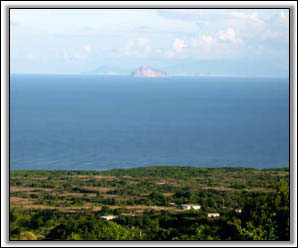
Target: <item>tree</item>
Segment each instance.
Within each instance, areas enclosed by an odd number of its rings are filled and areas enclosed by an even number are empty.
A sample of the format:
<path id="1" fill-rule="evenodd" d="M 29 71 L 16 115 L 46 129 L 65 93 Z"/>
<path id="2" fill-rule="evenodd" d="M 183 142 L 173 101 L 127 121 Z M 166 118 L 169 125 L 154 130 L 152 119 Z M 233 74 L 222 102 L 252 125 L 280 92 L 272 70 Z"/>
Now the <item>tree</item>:
<path id="1" fill-rule="evenodd" d="M 289 189 L 287 180 L 280 180 L 277 186 L 274 193 L 255 197 L 247 200 L 244 205 L 243 210 L 240 216 L 241 222 L 237 227 L 242 236 L 244 240 L 289 240 L 289 228 L 290 224 L 289 215 L 290 215 L 289 208 Z"/>
<path id="2" fill-rule="evenodd" d="M 139 238 L 138 233 L 134 231 L 127 228 L 123 227 L 116 223 L 112 222 L 105 222 L 101 220 L 97 220 L 93 218 L 81 218 L 78 220 L 73 219 L 66 221 L 66 223 L 61 224 L 56 227 L 46 236 L 45 240 L 135 240 Z"/>

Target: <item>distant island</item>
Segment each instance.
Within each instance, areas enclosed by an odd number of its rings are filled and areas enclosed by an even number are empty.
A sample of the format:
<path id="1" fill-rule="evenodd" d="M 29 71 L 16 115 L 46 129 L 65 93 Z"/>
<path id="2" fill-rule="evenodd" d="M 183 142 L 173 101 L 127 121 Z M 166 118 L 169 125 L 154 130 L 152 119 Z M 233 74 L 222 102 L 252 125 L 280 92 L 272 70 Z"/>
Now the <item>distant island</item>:
<path id="1" fill-rule="evenodd" d="M 159 71 L 161 70 L 154 69 L 148 66 L 144 65 L 136 69 L 132 72 L 131 76 L 136 77 L 143 77 L 158 78 L 162 78 L 167 77 L 167 73 L 165 72 Z"/>

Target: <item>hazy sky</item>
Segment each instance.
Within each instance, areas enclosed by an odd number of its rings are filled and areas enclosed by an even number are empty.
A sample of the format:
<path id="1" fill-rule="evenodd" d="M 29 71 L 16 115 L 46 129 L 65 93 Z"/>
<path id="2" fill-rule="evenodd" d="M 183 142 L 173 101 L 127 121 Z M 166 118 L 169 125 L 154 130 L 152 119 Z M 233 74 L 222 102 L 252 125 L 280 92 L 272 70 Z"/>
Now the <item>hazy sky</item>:
<path id="1" fill-rule="evenodd" d="M 82 9 L 78 10 L 48 9 L 10 9 L 10 33 L 11 73 L 78 73 L 92 71 L 101 66 L 103 70 L 124 73 L 128 73 L 138 66 L 145 64 L 171 73 L 188 74 L 215 74 L 261 76 L 288 76 L 289 46 L 289 13 L 287 9 L 228 9 L 154 9 L 150 10 L 140 9 L 135 10 L 123 9 Z"/>

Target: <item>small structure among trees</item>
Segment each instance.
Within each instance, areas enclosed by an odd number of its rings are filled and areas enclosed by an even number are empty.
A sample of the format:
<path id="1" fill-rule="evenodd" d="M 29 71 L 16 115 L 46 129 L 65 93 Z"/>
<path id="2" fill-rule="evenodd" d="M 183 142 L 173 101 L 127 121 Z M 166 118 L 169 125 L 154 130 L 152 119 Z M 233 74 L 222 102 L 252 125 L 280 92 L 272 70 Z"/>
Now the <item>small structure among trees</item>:
<path id="1" fill-rule="evenodd" d="M 102 219 L 106 221 L 109 221 L 114 219 L 118 217 L 117 216 L 109 215 L 107 216 L 101 216 L 101 220 Z"/>
<path id="2" fill-rule="evenodd" d="M 189 210 L 193 209 L 196 210 L 200 210 L 201 208 L 201 206 L 200 205 L 186 204 L 182 204 L 181 207 L 183 210 Z"/>
<path id="3" fill-rule="evenodd" d="M 207 217 L 212 218 L 220 217 L 220 213 L 207 213 Z"/>

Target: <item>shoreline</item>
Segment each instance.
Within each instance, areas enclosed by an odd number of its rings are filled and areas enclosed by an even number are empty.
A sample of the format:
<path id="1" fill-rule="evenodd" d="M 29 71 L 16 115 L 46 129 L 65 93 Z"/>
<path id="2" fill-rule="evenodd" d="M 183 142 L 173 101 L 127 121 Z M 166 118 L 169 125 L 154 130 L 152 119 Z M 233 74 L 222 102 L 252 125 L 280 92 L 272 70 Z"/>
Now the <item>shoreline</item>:
<path id="1" fill-rule="evenodd" d="M 180 165 L 182 166 L 174 165 L 153 165 L 151 166 L 143 166 L 127 168 L 115 168 L 99 170 L 87 170 L 67 169 L 62 169 L 56 170 L 58 169 L 9 169 L 10 172 L 17 171 L 62 171 L 83 172 L 103 172 L 107 171 L 124 170 L 144 169 L 157 168 L 186 168 L 203 169 L 214 170 L 212 169 L 232 170 L 238 170 L 236 169 L 243 170 L 241 169 L 248 170 L 255 170 L 259 171 L 274 170 L 289 170 L 291 166 L 285 166 L 277 168 L 261 168 L 263 169 L 249 167 L 235 166 L 236 167 L 228 166 L 212 167 L 204 166 L 200 167 L 196 166 L 186 166 Z"/>

